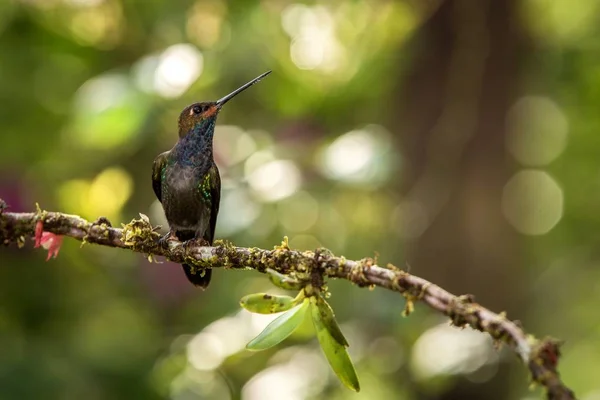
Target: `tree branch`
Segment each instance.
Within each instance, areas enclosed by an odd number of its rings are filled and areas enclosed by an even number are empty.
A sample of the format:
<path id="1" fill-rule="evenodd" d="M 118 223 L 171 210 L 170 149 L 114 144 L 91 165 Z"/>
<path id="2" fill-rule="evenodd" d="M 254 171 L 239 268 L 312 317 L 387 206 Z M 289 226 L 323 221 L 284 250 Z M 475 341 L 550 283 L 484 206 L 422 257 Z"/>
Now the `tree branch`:
<path id="1" fill-rule="evenodd" d="M 71 237 L 83 242 L 126 249 L 152 256 L 160 256 L 177 263 L 186 263 L 205 268 L 253 269 L 264 273 L 268 267 L 280 273 L 316 277 L 346 279 L 361 287 L 376 286 L 401 293 L 407 300 L 406 313 L 412 311 L 412 301 L 421 301 L 436 311 L 450 317 L 452 324 L 458 327 L 469 326 L 477 330 L 488 333 L 496 342 L 508 345 L 529 369 L 533 381 L 543 386 L 546 390 L 548 399 L 557 400 L 575 399 L 574 393 L 562 383 L 557 369 L 560 341 L 548 338 L 539 340 L 525 333 L 519 323 L 507 319 L 504 313 L 497 314 L 476 303 L 470 295 L 456 296 L 426 280 L 410 274 L 391 265 L 384 268 L 376 265 L 373 259 L 367 258 L 356 262 L 335 256 L 326 249 L 302 252 L 289 249 L 286 241 L 272 250 L 236 247 L 228 243 L 217 241 L 213 247 L 204 247 L 193 241 L 185 243 L 171 241 L 166 245 L 161 245 L 158 240 L 160 236 L 145 216 L 126 225 L 121 229 L 111 227 L 109 222 L 102 218 L 92 223 L 78 216 L 39 210 L 35 213 L 13 213 L 4 211 L 5 205 L 0 198 L 0 243 L 7 245 L 11 243 L 23 244 L 26 237 L 34 235 L 37 222 L 43 222 L 43 231 Z"/>

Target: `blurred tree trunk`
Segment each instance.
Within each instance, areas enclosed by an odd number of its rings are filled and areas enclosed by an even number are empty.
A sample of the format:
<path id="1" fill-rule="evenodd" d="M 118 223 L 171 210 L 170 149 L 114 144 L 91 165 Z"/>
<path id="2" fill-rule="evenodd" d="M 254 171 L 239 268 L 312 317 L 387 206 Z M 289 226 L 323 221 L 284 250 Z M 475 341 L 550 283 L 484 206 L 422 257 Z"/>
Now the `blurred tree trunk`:
<path id="1" fill-rule="evenodd" d="M 476 300 L 495 310 L 507 310 L 511 318 L 523 318 L 525 312 L 522 300 L 527 275 L 523 269 L 517 235 L 502 215 L 501 206 L 502 189 L 511 175 L 510 160 L 505 151 L 505 116 L 516 95 L 519 78 L 519 46 L 521 38 L 515 4 L 512 0 L 447 0 L 442 3 L 418 31 L 411 47 L 413 57 L 407 75 L 402 77 L 396 101 L 401 104 L 401 111 L 393 122 L 398 132 L 405 158 L 402 194 L 405 201 L 404 233 L 411 272 L 429 279 L 456 293 L 471 293 L 476 295 Z M 501 370 L 486 388 L 478 387 L 477 392 L 490 393 L 485 399 L 505 399 L 510 397 L 507 371 Z M 476 399 L 474 384 L 465 382 L 439 399 Z"/>

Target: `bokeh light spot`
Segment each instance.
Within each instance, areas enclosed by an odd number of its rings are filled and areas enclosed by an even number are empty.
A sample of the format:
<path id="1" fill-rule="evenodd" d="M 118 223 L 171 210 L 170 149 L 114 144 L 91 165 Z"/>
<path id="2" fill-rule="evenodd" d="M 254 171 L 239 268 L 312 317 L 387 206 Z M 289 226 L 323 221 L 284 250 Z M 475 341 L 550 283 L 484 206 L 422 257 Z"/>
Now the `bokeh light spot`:
<path id="1" fill-rule="evenodd" d="M 154 84 L 156 71 L 160 62 L 160 59 L 158 55 L 148 55 L 143 57 L 134 63 L 131 69 L 134 83 L 138 89 L 146 93 L 155 93 Z"/>
<path id="2" fill-rule="evenodd" d="M 196 81 L 203 71 L 203 55 L 197 48 L 189 44 L 176 44 L 166 49 L 160 56 L 159 61 L 154 77 L 154 88 L 157 93 L 165 97 L 179 97 Z"/>
<path id="3" fill-rule="evenodd" d="M 544 97 L 528 96 L 520 99 L 511 107 L 507 115 L 507 127 L 508 131 L 506 144 L 509 151 L 520 163 L 529 166 L 542 166 L 554 161 L 564 150 L 567 143 L 568 125 L 567 118 L 558 106 L 551 100 Z"/>
<path id="4" fill-rule="evenodd" d="M 532 0 L 524 3 L 525 9 L 529 16 L 528 20 L 530 28 L 540 41 L 554 43 L 567 42 L 579 40 L 585 35 L 589 35 L 595 25 L 597 12 L 600 5 L 596 0 L 581 0 L 576 3 L 573 3 L 567 0 Z"/>
<path id="5" fill-rule="evenodd" d="M 352 131 L 335 140 L 327 150 L 325 162 L 328 170 L 333 176 L 340 177 L 346 177 L 357 173 L 366 167 L 374 155 L 374 144 L 367 132 L 361 131 Z"/>
<path id="6" fill-rule="evenodd" d="M 116 216 L 131 195 L 133 190 L 133 181 L 130 175 L 124 170 L 120 168 L 109 168 L 100 173 L 92 182 L 89 192 L 88 207 L 92 214 L 109 216 Z"/>
<path id="7" fill-rule="evenodd" d="M 195 368 L 199 370 L 213 370 L 220 366 L 226 357 L 240 350 L 243 346 L 241 343 L 245 337 L 240 330 L 243 325 L 243 321 L 235 316 L 222 318 L 214 322 L 192 338 L 188 344 L 187 349 L 187 355 L 189 363 Z"/>
<path id="8" fill-rule="evenodd" d="M 122 36 L 124 29 L 124 21 L 122 8 L 120 3 L 112 1 L 108 2 L 103 0 L 71 0 L 74 10 L 71 14 L 70 23 L 70 29 L 73 36 L 80 43 L 86 45 L 92 45 L 104 49 L 110 49 L 117 45 Z M 80 4 L 75 5 L 75 1 Z"/>
<path id="9" fill-rule="evenodd" d="M 133 192 L 133 181 L 130 175 L 124 169 L 113 167 L 103 171 L 90 182 L 85 180 L 70 180 L 61 185 L 58 190 L 58 196 L 61 203 L 67 211 L 79 214 L 85 217 L 94 219 L 101 215 L 105 216 L 111 220 L 120 218 L 120 211 Z"/>
<path id="10" fill-rule="evenodd" d="M 188 18 L 186 28 L 188 36 L 201 46 L 209 48 L 215 45 L 222 36 L 223 29 L 228 27 L 225 19 L 226 11 L 226 3 L 218 1 L 197 1 L 188 13 Z"/>
<path id="11" fill-rule="evenodd" d="M 374 360 L 379 370 L 384 373 L 393 373 L 399 369 L 405 361 L 402 347 L 401 347 L 396 339 L 392 337 L 379 337 L 370 342 L 367 354 L 370 359 Z"/>
<path id="12" fill-rule="evenodd" d="M 188 344 L 188 358 L 190 363 L 198 370 L 213 370 L 220 366 L 227 355 L 222 341 L 216 334 L 208 332 L 201 332 L 195 336 Z"/>
<path id="13" fill-rule="evenodd" d="M 105 0 L 62 0 L 66 3 L 73 6 L 80 7 L 92 7 L 100 5 L 100 4 L 105 2 Z"/>
<path id="14" fill-rule="evenodd" d="M 313 351 L 303 349 L 294 354 L 288 362 L 276 364 L 265 369 L 254 376 L 245 384 L 242 390 L 242 399 L 247 400 L 303 400 L 317 395 L 324 389 L 330 375 L 328 368 L 319 350 Z"/>
<path id="15" fill-rule="evenodd" d="M 231 392 L 229 388 L 228 383 L 223 375 L 212 371 L 206 371 L 198 370 L 189 365 L 183 373 L 179 374 L 171 383 L 168 398 L 172 400 L 208 399 L 231 400 Z"/>
<path id="16" fill-rule="evenodd" d="M 504 187 L 502 198 L 502 211 L 509 222 L 518 232 L 529 235 L 542 235 L 548 233 L 561 220 L 563 213 L 563 191 L 557 182 L 546 172 L 538 170 L 524 170 L 515 174 Z"/>
<path id="17" fill-rule="evenodd" d="M 491 339 L 486 335 L 468 328 L 460 329 L 444 324 L 431 328 L 422 334 L 413 346 L 411 365 L 416 378 L 423 380 L 428 379 L 439 375 L 468 374 L 476 371 L 484 365 L 498 360 L 498 356 L 493 348 Z"/>
<path id="18" fill-rule="evenodd" d="M 209 371 L 218 368 L 226 358 L 244 349 L 247 342 L 259 333 L 270 322 L 278 315 L 268 315 L 252 314 L 244 310 L 241 310 L 234 315 L 221 318 L 210 324 L 192 338 L 187 344 L 187 358 L 190 364 L 196 369 L 202 371 Z"/>
<path id="19" fill-rule="evenodd" d="M 248 181 L 253 190 L 265 201 L 276 201 L 288 197 L 297 191 L 301 184 L 301 174 L 299 169 L 292 161 L 282 160 L 275 160 L 264 164 L 255 169 L 248 177 Z"/>
<path id="20" fill-rule="evenodd" d="M 350 131 L 334 140 L 322 153 L 320 159 L 320 166 L 323 174 L 332 179 L 349 182 L 374 185 L 385 181 L 391 168 L 391 162 L 386 156 L 390 149 L 389 133 L 383 128 L 376 125 L 370 125 L 362 129 Z"/>
<path id="21" fill-rule="evenodd" d="M 86 205 L 90 186 L 89 181 L 78 179 L 76 180 L 70 180 L 63 183 L 58 187 L 57 194 L 61 207 L 68 213 L 79 213 L 83 214 L 81 210 Z"/>
<path id="22" fill-rule="evenodd" d="M 253 137 L 238 126 L 224 125 L 216 125 L 214 141 L 215 152 L 219 154 L 219 159 L 228 166 L 234 165 L 244 160 L 255 152 L 257 146 Z"/>
<path id="23" fill-rule="evenodd" d="M 274 154 L 269 150 L 262 150 L 256 152 L 249 157 L 246 161 L 244 165 L 244 174 L 246 178 L 250 175 L 257 169 L 261 166 L 267 163 L 275 160 Z"/>
<path id="24" fill-rule="evenodd" d="M 145 119 L 148 108 L 148 102 L 130 83 L 126 76 L 119 74 L 107 74 L 90 79 L 81 86 L 76 95 L 74 105 L 75 109 L 74 118 L 70 127 L 66 131 L 69 140 L 77 144 L 92 148 L 109 149 L 125 143 L 139 133 L 138 129 Z"/>
<path id="25" fill-rule="evenodd" d="M 118 74 L 106 74 L 89 80 L 82 85 L 76 95 L 75 106 L 78 112 L 101 113 L 116 105 L 122 104 L 126 100 L 129 90 L 129 83 L 125 76 Z"/>
<path id="26" fill-rule="evenodd" d="M 594 390 L 586 394 L 581 398 L 584 400 L 600 400 L 600 389 L 596 390 Z"/>
<path id="27" fill-rule="evenodd" d="M 307 192 L 301 191 L 282 201 L 278 205 L 278 214 L 279 220 L 283 227 L 287 230 L 295 232 L 299 232 L 307 230 L 314 226 L 317 220 L 319 208 L 317 200 Z"/>
<path id="28" fill-rule="evenodd" d="M 290 55 L 292 62 L 300 69 L 311 70 L 317 68 L 327 72 L 333 72 L 345 63 L 345 50 L 335 35 L 335 22 L 329 10 L 322 6 L 310 7 L 298 4 L 292 4 L 283 10 L 281 18 L 283 28 L 291 36 Z"/>
<path id="29" fill-rule="evenodd" d="M 253 200 L 246 189 L 241 187 L 226 189 L 222 191 L 219 217 L 219 221 L 217 225 L 217 235 L 228 236 L 238 232 L 250 226 L 260 214 L 261 206 Z"/>
<path id="30" fill-rule="evenodd" d="M 299 235 L 292 236 L 289 242 L 290 247 L 294 249 L 303 250 L 301 251 L 308 250 L 313 250 L 323 246 L 322 244 L 315 236 L 306 234 L 301 234 Z"/>
<path id="31" fill-rule="evenodd" d="M 298 3 L 294 3 L 289 5 L 282 11 L 281 16 L 281 23 L 284 30 L 290 37 L 296 37 L 300 32 L 302 27 L 301 22 L 302 18 L 309 8 L 308 6 L 303 4 Z"/>

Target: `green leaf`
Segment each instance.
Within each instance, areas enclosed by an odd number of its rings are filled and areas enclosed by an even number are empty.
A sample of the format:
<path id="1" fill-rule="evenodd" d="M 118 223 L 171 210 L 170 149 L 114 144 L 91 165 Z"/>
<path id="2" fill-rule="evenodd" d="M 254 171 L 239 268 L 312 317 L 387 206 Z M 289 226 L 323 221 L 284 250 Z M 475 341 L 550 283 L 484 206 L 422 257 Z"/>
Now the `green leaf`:
<path id="1" fill-rule="evenodd" d="M 331 367 L 343 384 L 349 388 L 357 392 L 361 389 L 359 383 L 354 367 L 345 347 L 334 338 L 327 327 L 323 322 L 318 304 L 313 303 L 311 307 L 313 323 L 315 328 L 320 345 Z"/>
<path id="2" fill-rule="evenodd" d="M 264 350 L 274 346 L 280 343 L 296 330 L 303 320 L 307 309 L 310 303 L 308 299 L 305 298 L 303 302 L 271 322 L 261 333 L 247 344 L 246 348 L 250 350 Z"/>
<path id="3" fill-rule="evenodd" d="M 286 311 L 292 308 L 296 304 L 294 301 L 295 299 L 289 296 L 280 296 L 263 293 L 257 293 L 255 294 L 247 295 L 240 300 L 240 305 L 249 311 L 254 313 L 267 314 L 271 314 Z"/>
<path id="4" fill-rule="evenodd" d="M 334 312 L 326 300 L 319 296 L 316 301 L 316 305 L 318 309 L 322 323 L 327 328 L 329 332 L 338 343 L 344 347 L 348 347 L 349 345 L 342 332 L 335 318 Z"/>
<path id="5" fill-rule="evenodd" d="M 274 270 L 267 267 L 266 273 L 267 272 L 269 279 L 274 285 L 283 289 L 290 290 L 299 290 L 302 286 L 300 282 L 283 274 L 281 274 Z"/>

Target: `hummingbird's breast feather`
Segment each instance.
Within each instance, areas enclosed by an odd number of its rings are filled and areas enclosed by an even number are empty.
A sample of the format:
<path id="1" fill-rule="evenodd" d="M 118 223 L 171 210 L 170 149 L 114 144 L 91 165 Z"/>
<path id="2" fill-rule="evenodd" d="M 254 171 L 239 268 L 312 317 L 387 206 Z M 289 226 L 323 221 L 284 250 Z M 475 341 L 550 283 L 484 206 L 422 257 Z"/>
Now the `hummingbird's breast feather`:
<path id="1" fill-rule="evenodd" d="M 200 236 L 204 234 L 209 227 L 210 215 L 210 205 L 202 195 L 200 185 L 204 177 L 201 171 L 197 168 L 189 166 L 181 166 L 176 164 L 166 170 L 162 183 L 163 193 L 163 206 L 167 220 L 171 228 L 175 230 L 195 231 Z"/>

